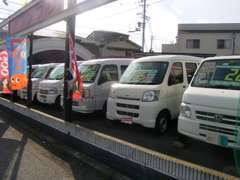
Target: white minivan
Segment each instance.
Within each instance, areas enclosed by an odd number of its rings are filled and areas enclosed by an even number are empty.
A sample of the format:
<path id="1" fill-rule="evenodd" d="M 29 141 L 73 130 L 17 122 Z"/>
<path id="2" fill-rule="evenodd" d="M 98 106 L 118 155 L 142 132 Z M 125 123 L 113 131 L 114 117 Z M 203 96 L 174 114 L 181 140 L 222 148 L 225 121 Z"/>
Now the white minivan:
<path id="1" fill-rule="evenodd" d="M 218 57 L 208 58 L 203 61 L 199 67 L 191 83 L 191 84 L 185 92 L 182 100 L 181 111 L 178 122 L 178 131 L 187 136 L 213 144 L 228 147 L 240 148 L 240 56 L 226 56 L 224 57 Z"/>
<path id="2" fill-rule="evenodd" d="M 100 59 L 92 60 L 85 62 L 80 65 L 80 70 L 83 81 L 83 97 L 79 100 L 73 100 L 72 107 L 73 111 L 84 113 L 91 113 L 95 111 L 101 110 L 106 111 L 106 104 L 110 89 L 112 84 L 118 82 L 121 76 L 133 59 L 121 58 L 110 58 L 108 59 Z"/>
<path id="3" fill-rule="evenodd" d="M 136 60 L 131 63 L 121 78 L 119 83 L 112 86 L 108 100 L 107 109 L 107 118 L 111 120 L 120 120 L 121 122 L 130 124 L 135 123 L 150 128 L 155 128 L 158 132 L 162 133 L 166 131 L 168 123 L 168 120 L 177 118 L 179 113 L 182 96 L 190 81 L 194 73 L 201 58 L 189 56 L 177 55 L 161 55 L 159 56 L 153 56 L 141 58 Z"/>
<path id="4" fill-rule="evenodd" d="M 39 89 L 37 95 L 37 100 L 42 103 L 47 104 L 55 104 L 57 107 L 60 106 L 61 95 L 63 94 L 64 72 L 64 64 L 60 64 L 54 68 L 49 75 L 46 80 L 42 80 L 39 85 Z M 84 61 L 79 61 L 76 63 L 80 64 Z"/>
<path id="5" fill-rule="evenodd" d="M 47 77 L 50 73 L 58 64 L 56 63 L 48 63 L 50 64 L 33 65 L 33 70 L 31 78 L 32 82 L 32 100 L 36 100 L 37 98 L 37 94 L 40 81 L 41 81 L 47 78 Z M 27 87 L 23 88 L 24 89 L 19 90 L 19 95 L 21 99 L 27 99 Z"/>

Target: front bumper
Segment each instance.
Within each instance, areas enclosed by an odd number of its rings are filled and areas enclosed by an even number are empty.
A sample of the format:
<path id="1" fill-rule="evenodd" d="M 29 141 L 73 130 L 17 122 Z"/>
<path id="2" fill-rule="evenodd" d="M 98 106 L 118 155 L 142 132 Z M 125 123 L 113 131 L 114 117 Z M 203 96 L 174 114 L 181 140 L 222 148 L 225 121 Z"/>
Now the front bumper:
<path id="1" fill-rule="evenodd" d="M 239 137 L 240 133 L 240 128 L 238 127 L 233 127 L 227 126 L 221 123 L 211 122 L 207 122 L 199 120 L 195 118 L 191 118 L 191 119 L 184 117 L 180 114 L 179 118 L 178 119 L 178 132 L 189 137 L 208 143 L 225 147 L 231 148 L 235 148 L 239 149 L 240 147 L 240 141 Z M 226 129 L 228 133 L 224 132 Z M 237 133 L 231 133 L 235 131 Z"/>
<path id="2" fill-rule="evenodd" d="M 56 98 L 60 95 L 56 94 L 52 95 L 48 94 L 45 94 L 37 93 L 37 100 L 42 103 L 47 104 L 55 104 L 56 100 Z"/>
<path id="3" fill-rule="evenodd" d="M 21 99 L 25 99 L 26 101 L 27 97 L 27 90 L 25 89 L 21 89 L 19 92 L 19 96 Z M 32 90 L 32 100 L 34 100 L 34 98 L 37 92 L 36 90 Z"/>
<path id="4" fill-rule="evenodd" d="M 139 101 L 127 100 L 115 99 L 110 97 L 108 98 L 107 111 L 107 118 L 111 120 L 122 120 L 126 118 L 131 118 L 132 122 L 138 124 L 142 125 L 142 126 L 150 128 L 154 128 L 156 123 L 156 119 L 161 108 L 158 102 L 145 102 Z M 121 104 L 121 108 L 120 106 L 116 104 Z"/>
<path id="5" fill-rule="evenodd" d="M 95 102 L 93 98 L 82 98 L 78 101 L 73 101 L 72 104 L 72 110 L 76 112 L 85 113 L 91 113 L 95 111 Z"/>

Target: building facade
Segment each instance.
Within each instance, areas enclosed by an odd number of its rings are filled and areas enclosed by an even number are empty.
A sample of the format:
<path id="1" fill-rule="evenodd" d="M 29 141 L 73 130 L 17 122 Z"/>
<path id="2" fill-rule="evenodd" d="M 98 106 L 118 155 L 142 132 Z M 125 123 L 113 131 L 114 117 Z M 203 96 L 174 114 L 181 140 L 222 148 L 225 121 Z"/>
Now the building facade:
<path id="1" fill-rule="evenodd" d="M 176 41 L 176 44 L 162 44 L 162 54 L 187 54 L 199 56 L 204 57 L 214 56 L 227 55 L 240 55 L 240 24 L 236 23 L 225 23 L 221 24 L 178 24 L 178 33 Z"/>
<path id="2" fill-rule="evenodd" d="M 125 57 L 136 57 L 136 54 L 140 52 L 141 52 L 141 46 L 140 46 L 129 39 L 129 35 L 124 34 L 116 32 L 106 31 L 93 31 L 86 39 L 90 41 L 92 41 L 96 43 L 99 49 L 100 54 L 100 58 Z"/>

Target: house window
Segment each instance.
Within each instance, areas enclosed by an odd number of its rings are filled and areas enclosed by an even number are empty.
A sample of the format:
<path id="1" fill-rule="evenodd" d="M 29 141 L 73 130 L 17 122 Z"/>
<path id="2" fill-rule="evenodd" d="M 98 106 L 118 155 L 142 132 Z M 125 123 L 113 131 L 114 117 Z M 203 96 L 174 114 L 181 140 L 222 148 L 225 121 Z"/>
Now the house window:
<path id="1" fill-rule="evenodd" d="M 200 40 L 198 39 L 190 39 L 186 40 L 186 48 L 193 49 L 199 49 L 200 47 Z"/>
<path id="2" fill-rule="evenodd" d="M 217 40 L 217 49 L 231 49 L 232 44 L 232 40 L 230 39 L 224 39 L 226 40 L 222 39 L 218 39 L 220 40 Z"/>

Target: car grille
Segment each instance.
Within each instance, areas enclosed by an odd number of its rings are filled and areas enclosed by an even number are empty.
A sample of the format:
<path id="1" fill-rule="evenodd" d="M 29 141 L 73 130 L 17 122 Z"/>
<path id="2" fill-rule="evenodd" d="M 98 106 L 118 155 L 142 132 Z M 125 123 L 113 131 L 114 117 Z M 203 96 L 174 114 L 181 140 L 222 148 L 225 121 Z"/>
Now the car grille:
<path id="1" fill-rule="evenodd" d="M 228 135 L 236 136 L 237 134 L 237 130 L 235 129 L 224 128 L 211 125 L 201 124 L 200 125 L 200 129 L 209 131 L 216 132 Z"/>
<path id="2" fill-rule="evenodd" d="M 129 100 L 140 101 L 140 99 L 139 98 L 135 98 L 125 97 L 121 97 L 119 96 L 116 98 L 124 100 Z"/>
<path id="3" fill-rule="evenodd" d="M 41 89 L 38 91 L 42 94 L 48 94 L 48 90 Z"/>
<path id="4" fill-rule="evenodd" d="M 118 111 L 116 112 L 120 115 L 124 115 L 137 118 L 138 116 L 139 118 L 139 114 L 138 113 L 128 112 L 122 111 Z"/>
<path id="5" fill-rule="evenodd" d="M 133 105 L 129 104 L 117 103 L 117 105 L 116 103 L 117 107 L 126 108 L 130 109 L 134 109 L 138 110 L 139 109 L 139 105 Z"/>
<path id="6" fill-rule="evenodd" d="M 234 116 L 225 115 L 221 114 L 217 114 L 213 113 L 200 111 L 196 111 L 196 117 L 198 120 L 214 122 L 230 125 L 232 125 L 236 126 L 236 125 L 240 126 L 240 117 Z"/>

